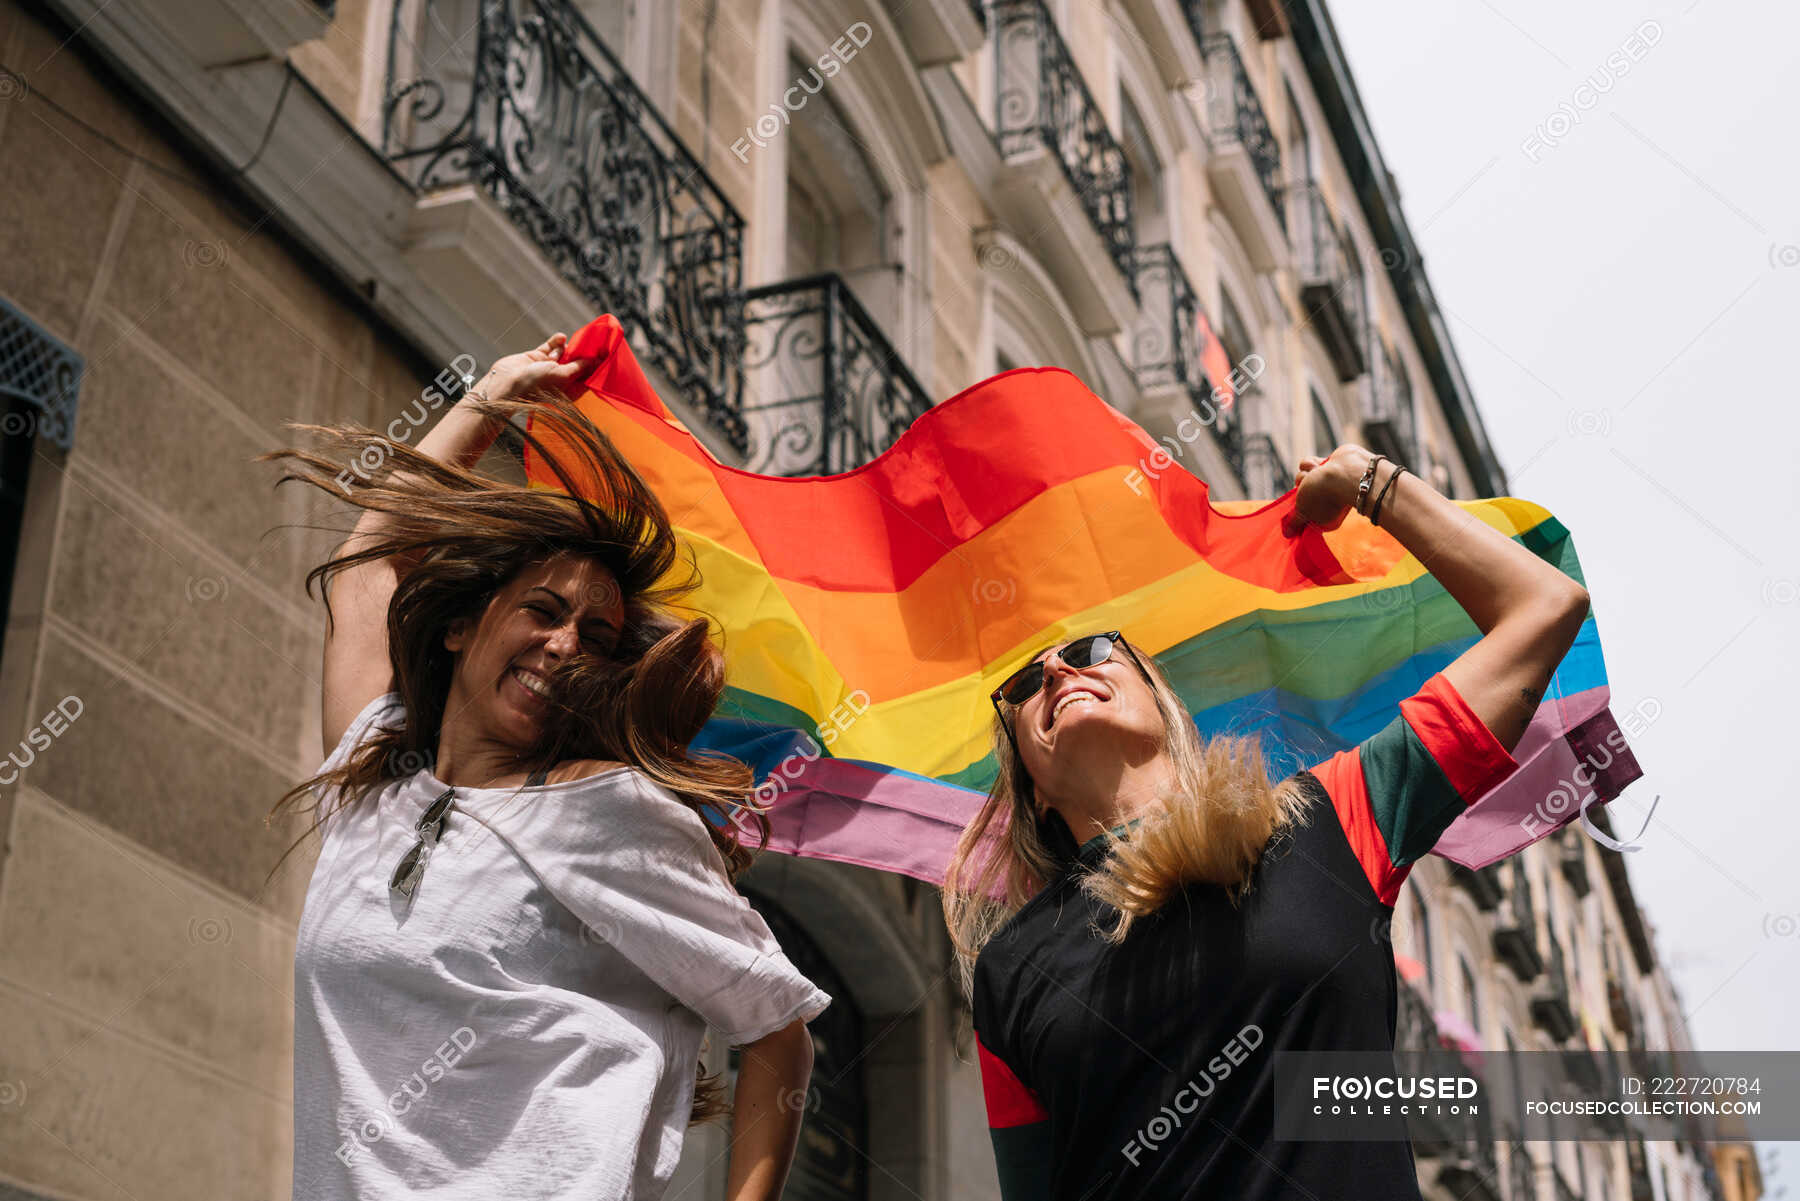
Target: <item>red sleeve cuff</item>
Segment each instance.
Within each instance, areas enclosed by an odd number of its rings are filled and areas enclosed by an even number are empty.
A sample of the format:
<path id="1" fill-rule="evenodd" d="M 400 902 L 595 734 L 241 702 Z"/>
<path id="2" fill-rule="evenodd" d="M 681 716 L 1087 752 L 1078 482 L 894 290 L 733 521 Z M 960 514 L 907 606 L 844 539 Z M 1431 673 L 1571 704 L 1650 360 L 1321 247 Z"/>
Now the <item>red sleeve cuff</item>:
<path id="1" fill-rule="evenodd" d="M 1020 1080 L 1002 1060 L 987 1049 L 977 1038 L 977 1047 L 989 1124 L 990 1128 L 1007 1128 L 1043 1121 L 1049 1114 L 1034 1092 Z"/>
<path id="2" fill-rule="evenodd" d="M 1400 711 L 1466 805 L 1474 803 L 1519 768 L 1517 762 L 1441 671 L 1429 678 L 1417 694 L 1400 702 Z"/>

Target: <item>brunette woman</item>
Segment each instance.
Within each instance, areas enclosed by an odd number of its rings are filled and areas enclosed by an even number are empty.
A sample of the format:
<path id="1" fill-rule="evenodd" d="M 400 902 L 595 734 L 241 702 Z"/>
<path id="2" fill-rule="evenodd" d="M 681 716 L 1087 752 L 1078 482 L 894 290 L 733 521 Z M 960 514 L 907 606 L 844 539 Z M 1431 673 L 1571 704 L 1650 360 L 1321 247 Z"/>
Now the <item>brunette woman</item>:
<path id="1" fill-rule="evenodd" d="M 413 448 L 357 427 L 298 427 L 322 438 L 325 453 L 282 449 L 288 475 L 347 499 L 363 510 L 348 540 L 308 577 L 328 586 L 322 717 L 324 764 L 276 807 L 310 813 L 322 838 L 298 931 L 295 959 L 294 1197 L 315 1201 L 422 1194 L 473 1201 L 548 1196 L 651 1201 L 664 1195 L 689 1125 L 725 1112 L 722 1083 L 701 1068 L 702 1035 L 709 1025 L 742 1050 L 727 1194 L 733 1201 L 774 1201 L 791 1165 L 813 1050 L 805 1025 L 830 999 L 795 969 L 731 881 L 749 860 L 725 817 L 746 798 L 752 779 L 745 765 L 688 752 L 723 688 L 722 666 L 703 619 L 675 617 L 677 549 L 663 505 L 560 390 L 594 365 L 558 362 L 565 338 L 559 333 L 531 351 L 503 359 Z M 565 491 L 532 488 L 476 472 L 476 462 L 501 431 L 525 439 L 561 479 Z"/>

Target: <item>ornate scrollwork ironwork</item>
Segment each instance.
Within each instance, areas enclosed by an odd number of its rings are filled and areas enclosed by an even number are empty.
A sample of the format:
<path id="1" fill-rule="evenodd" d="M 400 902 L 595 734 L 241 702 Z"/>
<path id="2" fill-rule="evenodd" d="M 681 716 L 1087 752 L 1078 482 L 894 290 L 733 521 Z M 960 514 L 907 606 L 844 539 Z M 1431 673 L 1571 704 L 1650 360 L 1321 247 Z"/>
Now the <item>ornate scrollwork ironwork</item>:
<path id="1" fill-rule="evenodd" d="M 835 475 L 861 465 L 885 450 L 931 403 L 928 395 L 839 275 L 830 273 L 749 290 L 746 297 L 746 389 L 743 413 L 749 436 L 748 469 L 761 475 Z"/>
<path id="2" fill-rule="evenodd" d="M 1373 356 L 1374 382 L 1368 419 L 1391 424 L 1395 438 L 1403 452 L 1402 462 L 1413 462 L 1417 454 L 1414 409 L 1410 380 L 1389 346 L 1383 343 Z"/>
<path id="3" fill-rule="evenodd" d="M 1218 142 L 1234 142 L 1244 147 L 1279 222 L 1285 229 L 1287 218 L 1281 202 L 1281 150 L 1231 35 L 1220 32 L 1204 35 L 1203 46 L 1210 78 L 1206 101 L 1208 133 Z"/>
<path id="4" fill-rule="evenodd" d="M 1000 152 L 1008 156 L 1041 144 L 1055 155 L 1089 218 L 1128 283 L 1134 287 L 1131 257 L 1135 245 L 1129 165 L 1124 151 L 1109 129 L 1042 0 L 994 0 L 989 9 L 996 68 L 996 131 Z"/>
<path id="5" fill-rule="evenodd" d="M 1337 303 L 1343 307 L 1360 340 L 1366 336 L 1367 323 L 1364 311 L 1363 270 L 1350 238 L 1333 214 L 1316 182 L 1305 180 L 1290 185 L 1288 191 L 1293 208 L 1290 217 L 1297 272 L 1303 283 L 1314 282 L 1328 284 Z"/>
<path id="6" fill-rule="evenodd" d="M 742 218 L 569 0 L 427 0 L 394 6 L 382 151 L 419 192 L 471 183 L 483 189 L 582 294 L 620 318 L 658 368 L 742 453 L 748 440 L 738 405 L 742 375 Z"/>
<path id="7" fill-rule="evenodd" d="M 1133 367 L 1140 390 L 1171 386 L 1186 389 L 1214 442 L 1242 484 L 1244 465 L 1244 442 L 1236 401 L 1228 407 L 1216 402 L 1213 385 L 1204 370 L 1199 300 L 1186 273 L 1168 242 L 1136 249 L 1133 254 L 1134 275 L 1140 300 L 1139 319 L 1132 332 Z"/>

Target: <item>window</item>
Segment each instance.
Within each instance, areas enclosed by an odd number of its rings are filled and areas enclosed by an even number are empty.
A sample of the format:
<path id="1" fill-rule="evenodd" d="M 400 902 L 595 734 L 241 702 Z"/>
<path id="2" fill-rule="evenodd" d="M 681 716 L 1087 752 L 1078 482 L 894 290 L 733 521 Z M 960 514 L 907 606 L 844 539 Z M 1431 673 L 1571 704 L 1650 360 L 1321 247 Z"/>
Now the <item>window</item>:
<path id="1" fill-rule="evenodd" d="M 1507 1027 L 1504 1031 L 1504 1046 L 1507 1053 L 1510 1080 L 1514 1098 L 1523 1098 L 1524 1094 L 1521 1063 L 1518 1057 L 1519 1048 L 1511 1029 Z"/>
<path id="2" fill-rule="evenodd" d="M 1310 135 L 1306 125 L 1301 106 L 1290 84 L 1284 84 L 1290 123 L 1289 138 L 1286 154 L 1292 180 L 1297 183 L 1310 181 L 1313 177 Z"/>
<path id="3" fill-rule="evenodd" d="M 790 280 L 828 271 L 839 272 L 879 326 L 892 329 L 898 315 L 898 273 L 888 253 L 890 195 L 846 117 L 832 100 L 817 67 L 791 57 L 788 71 L 804 93 L 818 88 L 792 116 L 787 141 L 785 274 Z"/>
<path id="4" fill-rule="evenodd" d="M 1338 446 L 1338 441 L 1327 405 L 1316 388 L 1309 387 L 1312 409 L 1314 454 L 1320 456 L 1329 454 Z"/>
<path id="5" fill-rule="evenodd" d="M 1481 1027 L 1481 1016 L 1475 975 L 1466 957 L 1458 955 L 1459 974 L 1466 1005 L 1466 1015 L 1472 1027 L 1479 1031 Z"/>
<path id="6" fill-rule="evenodd" d="M 1221 288 L 1220 325 L 1217 334 L 1234 370 L 1242 365 L 1243 361 L 1254 349 L 1250 333 L 1228 290 Z M 1254 391 L 1254 385 L 1247 383 L 1244 392 Z"/>
<path id="7" fill-rule="evenodd" d="M 1426 980 L 1429 985 L 1432 978 L 1432 952 L 1429 910 L 1423 898 L 1415 892 L 1417 943 L 1426 972 Z"/>
<path id="8" fill-rule="evenodd" d="M 1131 182 L 1136 241 L 1139 246 L 1150 246 L 1169 241 L 1170 235 L 1163 200 L 1164 184 L 1162 166 L 1141 116 L 1129 97 L 1121 92 L 1121 140 L 1131 171 Z"/>

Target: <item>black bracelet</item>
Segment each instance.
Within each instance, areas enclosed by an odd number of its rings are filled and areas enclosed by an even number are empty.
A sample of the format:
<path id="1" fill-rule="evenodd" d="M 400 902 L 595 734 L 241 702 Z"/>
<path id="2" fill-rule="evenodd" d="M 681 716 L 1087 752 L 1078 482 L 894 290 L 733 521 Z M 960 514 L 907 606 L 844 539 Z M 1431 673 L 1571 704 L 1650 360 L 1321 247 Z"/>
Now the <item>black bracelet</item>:
<path id="1" fill-rule="evenodd" d="M 1398 477 L 1407 470 L 1404 466 L 1396 463 L 1395 468 L 1386 484 L 1377 496 L 1371 511 L 1370 520 L 1372 525 L 1379 526 L 1378 517 L 1380 508 L 1388 492 L 1393 486 Z"/>

